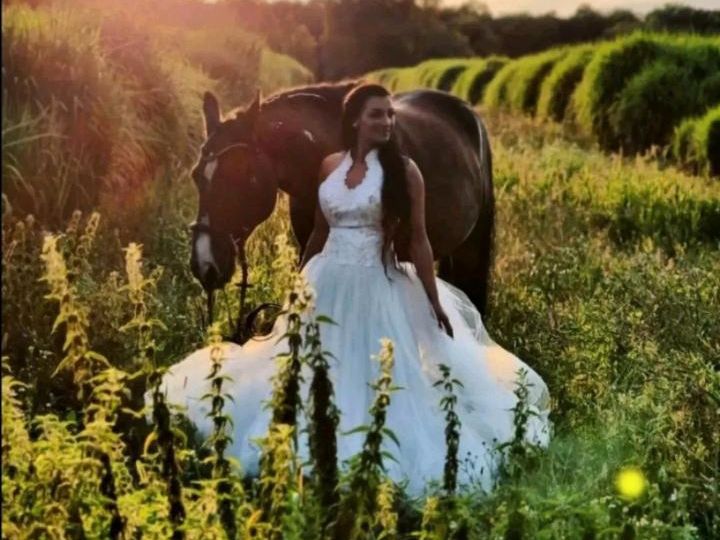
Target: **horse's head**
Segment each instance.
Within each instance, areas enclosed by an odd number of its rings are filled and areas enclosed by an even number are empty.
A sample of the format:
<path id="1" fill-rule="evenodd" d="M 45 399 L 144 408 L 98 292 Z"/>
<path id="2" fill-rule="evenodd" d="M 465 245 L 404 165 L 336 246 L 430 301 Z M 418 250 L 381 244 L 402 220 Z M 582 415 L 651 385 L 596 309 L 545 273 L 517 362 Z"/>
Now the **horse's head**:
<path id="1" fill-rule="evenodd" d="M 219 103 L 212 93 L 206 91 L 203 102 L 206 136 L 199 159 L 191 173 L 198 190 L 199 200 L 197 219 L 193 226 L 191 265 L 193 273 L 207 291 L 223 287 L 230 279 L 234 271 L 237 250 L 243 250 L 245 242 L 256 227 L 270 216 L 274 208 L 279 187 L 291 192 L 298 178 L 316 173 L 321 153 L 303 115 L 308 101 L 315 106 L 323 98 L 308 94 L 300 94 L 281 100 L 269 100 L 262 108 L 259 91 L 253 103 L 230 119 L 221 120 Z"/>
<path id="2" fill-rule="evenodd" d="M 191 174 L 198 191 L 198 212 L 196 222 L 191 225 L 193 231 L 191 265 L 193 273 L 207 291 L 220 288 L 229 281 L 234 271 L 236 253 L 254 229 L 271 214 L 274 207 L 278 185 L 267 155 L 258 151 L 254 135 L 254 131 L 260 107 L 260 98 L 259 94 L 251 105 L 231 119 L 221 120 L 218 101 L 212 93 L 205 92 L 203 106 L 207 139 L 201 147 L 201 155 Z"/>

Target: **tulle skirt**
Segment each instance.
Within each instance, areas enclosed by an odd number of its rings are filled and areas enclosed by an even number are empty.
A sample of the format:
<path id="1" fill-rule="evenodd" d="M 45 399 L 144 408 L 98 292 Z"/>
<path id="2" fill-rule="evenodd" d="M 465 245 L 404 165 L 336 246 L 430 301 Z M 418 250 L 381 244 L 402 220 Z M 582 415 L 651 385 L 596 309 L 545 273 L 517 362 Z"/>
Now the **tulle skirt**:
<path id="1" fill-rule="evenodd" d="M 460 486 L 491 491 L 496 477 L 499 455 L 494 447 L 513 438 L 513 409 L 518 401 L 514 393 L 519 368 L 524 368 L 529 389 L 528 405 L 532 412 L 525 436 L 530 443 L 547 446 L 551 432 L 549 392 L 545 383 L 533 369 L 489 338 L 479 313 L 464 292 L 436 277 L 439 298 L 455 332 L 452 339 L 439 327 L 427 295 L 412 263 L 401 263 L 408 276 L 388 264 L 386 277 L 382 266 L 347 265 L 321 252 L 308 261 L 302 272 L 315 294 L 315 315 L 329 315 L 338 325 L 320 324 L 321 348 L 332 353 L 330 375 L 340 416 L 337 444 L 339 466 L 362 449 L 365 433 L 341 434 L 371 421 L 369 410 L 375 396 L 370 385 L 380 374 L 379 362 L 370 358 L 380 351 L 380 339 L 387 336 L 394 344 L 393 382 L 403 388 L 392 394 L 385 425 L 394 432 L 400 443 L 399 447 L 387 437 L 382 446 L 397 459 L 383 462 L 391 479 L 405 484 L 408 495 L 421 496 L 428 480 L 442 481 L 446 453 L 445 414 L 440 405 L 444 390 L 432 385 L 442 377 L 437 364 L 443 363 L 450 367 L 452 377 L 460 380 L 464 386 L 456 388 L 458 399 L 455 409 L 460 419 L 459 464 L 458 481 Z M 287 340 L 278 340 L 287 327 L 286 317 L 280 316 L 269 336 L 250 340 L 242 346 L 225 343 L 223 373 L 231 377 L 222 388 L 235 398 L 225 403 L 225 411 L 233 418 L 233 442 L 227 452 L 238 459 L 245 473 L 258 474 L 259 447 L 252 439 L 266 435 L 271 413 L 263 404 L 271 397 L 271 378 L 276 370 L 275 355 L 288 351 Z M 205 436 L 212 432 L 209 403 L 199 399 L 209 391 L 210 347 L 195 351 L 171 368 L 162 381 L 169 402 L 187 407 L 187 416 Z M 305 461 L 309 456 L 305 414 L 299 414 L 299 456 Z M 306 404 L 312 371 L 303 365 L 302 399 Z"/>

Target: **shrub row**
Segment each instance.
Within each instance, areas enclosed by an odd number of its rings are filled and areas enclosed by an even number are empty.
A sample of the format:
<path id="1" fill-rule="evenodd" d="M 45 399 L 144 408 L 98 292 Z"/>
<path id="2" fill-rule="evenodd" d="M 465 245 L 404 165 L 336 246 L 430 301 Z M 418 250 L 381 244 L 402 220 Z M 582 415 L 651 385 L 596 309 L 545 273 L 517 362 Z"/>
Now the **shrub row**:
<path id="1" fill-rule="evenodd" d="M 710 106 L 720 102 L 720 39 L 713 37 L 659 35 L 640 32 L 626 38 L 598 45 L 573 98 L 578 124 L 585 132 L 593 135 L 605 150 L 622 150 L 628 153 L 642 152 L 654 145 L 668 145 L 674 128 L 683 118 L 704 113 Z"/>
<path id="2" fill-rule="evenodd" d="M 720 144 L 712 121 L 708 120 L 696 131 L 693 120 L 679 129 L 685 119 L 700 118 L 720 103 L 720 37 L 651 33 L 641 31 L 611 41 L 560 47 L 515 59 L 501 57 L 430 60 L 413 67 L 381 70 L 367 75 L 397 92 L 425 86 L 448 91 L 473 104 L 480 104 L 491 109 L 504 109 L 568 124 L 597 141 L 602 149 L 630 154 L 643 153 L 655 147 L 673 148 L 669 155 L 696 172 L 718 175 L 711 150 Z M 691 151 L 684 150 L 691 131 L 695 142 Z"/>
<path id="3" fill-rule="evenodd" d="M 672 147 L 673 156 L 679 161 L 685 163 L 697 174 L 720 175 L 720 104 L 711 109 L 703 116 L 687 119 L 678 126 L 674 133 Z"/>

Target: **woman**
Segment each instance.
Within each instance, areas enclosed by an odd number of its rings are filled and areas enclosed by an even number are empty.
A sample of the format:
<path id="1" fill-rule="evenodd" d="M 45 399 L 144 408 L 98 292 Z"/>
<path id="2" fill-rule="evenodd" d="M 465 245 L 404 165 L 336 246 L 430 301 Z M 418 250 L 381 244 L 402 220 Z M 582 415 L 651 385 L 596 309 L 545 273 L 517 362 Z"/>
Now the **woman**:
<path id="1" fill-rule="evenodd" d="M 342 462 L 361 450 L 365 433 L 341 434 L 370 421 L 369 410 L 374 397 L 369 384 L 378 377 L 379 367 L 370 357 L 379 351 L 381 338 L 389 337 L 394 345 L 393 382 L 403 388 L 392 394 L 386 424 L 399 438 L 399 448 L 388 438 L 383 445 L 397 460 L 384 462 L 392 480 L 406 481 L 408 494 L 419 495 L 428 481 L 442 478 L 446 451 L 444 411 L 439 407 L 443 391 L 433 385 L 440 377 L 439 363 L 445 363 L 464 386 L 457 389 L 456 411 L 461 421 L 458 483 L 472 483 L 490 491 L 499 458 L 494 446 L 512 438 L 517 370 L 525 367 L 530 385 L 529 406 L 537 415 L 531 416 L 525 438 L 531 442 L 546 445 L 550 437 L 549 397 L 546 385 L 536 373 L 516 357 L 496 344 L 486 333 L 479 313 L 463 292 L 433 275 L 433 255 L 425 229 L 423 176 L 414 161 L 402 155 L 393 132 L 395 115 L 388 91 L 380 85 L 369 84 L 356 87 L 345 97 L 342 122 L 344 151 L 326 156 L 320 167 L 315 223 L 301 263 L 302 273 L 315 292 L 315 313 L 329 316 L 338 324 L 321 326 L 322 348 L 334 355 L 330 374 L 340 415 L 337 456 Z M 233 378 L 223 387 L 235 400 L 225 405 L 234 422 L 233 443 L 228 452 L 238 458 L 246 472 L 255 473 L 258 469 L 259 450 L 251 439 L 266 435 L 271 413 L 261 405 L 270 398 L 275 355 L 287 350 L 286 342 L 275 339 L 284 334 L 287 319 L 279 317 L 270 338 L 253 339 L 241 347 L 228 343 L 223 372 Z M 208 404 L 198 399 L 208 391 L 209 349 L 205 347 L 174 366 L 164 379 L 169 401 L 187 406 L 190 419 L 206 434 L 212 430 Z M 392 241 L 399 221 L 410 222 L 412 263 L 398 263 Z M 305 416 L 300 415 L 299 453 L 304 460 L 308 458 Z M 312 374 L 303 366 L 302 399 L 306 397 Z"/>

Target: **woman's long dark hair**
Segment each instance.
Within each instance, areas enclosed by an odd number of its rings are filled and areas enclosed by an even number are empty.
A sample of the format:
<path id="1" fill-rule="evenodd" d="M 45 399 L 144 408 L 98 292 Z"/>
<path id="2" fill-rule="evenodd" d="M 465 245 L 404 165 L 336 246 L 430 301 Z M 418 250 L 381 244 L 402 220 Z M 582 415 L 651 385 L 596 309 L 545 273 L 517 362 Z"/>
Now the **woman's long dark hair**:
<path id="1" fill-rule="evenodd" d="M 387 277 L 387 267 L 386 254 L 390 245 L 396 237 L 400 223 L 408 223 L 410 216 L 410 199 L 407 190 L 407 184 L 405 164 L 394 129 L 388 141 L 377 146 L 378 150 L 378 157 L 384 172 L 384 180 L 381 192 L 383 238 L 382 255 L 382 262 Z M 359 117 L 368 99 L 372 97 L 388 97 L 392 94 L 380 84 L 361 84 L 350 91 L 343 100 L 342 128 L 342 140 L 344 148 L 354 153 L 357 146 L 357 132 L 353 125 Z M 393 266 L 402 273 L 407 274 L 399 265 L 395 256 Z"/>

